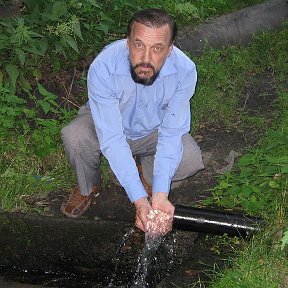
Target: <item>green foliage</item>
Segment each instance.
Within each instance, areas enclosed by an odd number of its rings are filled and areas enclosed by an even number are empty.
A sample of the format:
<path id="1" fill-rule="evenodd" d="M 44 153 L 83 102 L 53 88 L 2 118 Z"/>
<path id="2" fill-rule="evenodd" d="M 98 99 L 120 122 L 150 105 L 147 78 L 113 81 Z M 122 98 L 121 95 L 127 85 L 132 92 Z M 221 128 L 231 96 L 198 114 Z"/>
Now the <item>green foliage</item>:
<path id="1" fill-rule="evenodd" d="M 224 0 L 210 1 L 191 1 L 179 0 L 175 1 L 167 0 L 161 2 L 154 0 L 143 1 L 137 0 L 132 3 L 126 0 L 101 1 L 87 0 L 78 1 L 74 0 L 54 0 L 50 1 L 38 0 L 25 0 L 21 15 L 14 18 L 1 19 L 0 24 L 0 71 L 2 71 L 3 78 L 9 85 L 10 92 L 14 93 L 17 88 L 17 79 L 21 78 L 31 84 L 31 80 L 33 67 L 38 66 L 44 60 L 49 65 L 54 67 L 65 66 L 74 63 L 81 58 L 96 54 L 104 45 L 113 40 L 121 38 L 125 35 L 127 23 L 134 12 L 142 8 L 152 7 L 163 8 L 176 17 L 180 25 L 198 23 L 213 15 L 225 13 L 234 9 L 257 3 L 261 0 L 246 0 L 241 2 Z"/>
<path id="2" fill-rule="evenodd" d="M 27 108 L 27 100 L 10 93 L 9 89 L 3 86 L 0 86 L 0 116 L 0 131 L 2 135 L 8 135 L 12 132 L 27 136 L 31 140 L 29 144 L 33 149 L 35 154 L 40 157 L 44 157 L 50 153 L 55 152 L 60 140 L 59 136 L 62 123 L 63 120 L 67 121 L 73 114 L 67 117 L 68 113 L 64 114 L 64 109 L 59 107 L 56 101 L 58 97 L 44 88 L 39 82 L 37 86 L 40 95 L 37 99 L 34 95 L 28 94 L 30 98 L 29 101 L 33 100 L 32 109 Z M 41 111 L 46 115 L 53 113 L 53 117 L 58 117 L 58 119 L 44 119 L 40 117 Z"/>
<path id="3" fill-rule="evenodd" d="M 236 172 L 231 172 L 219 177 L 219 184 L 212 189 L 212 197 L 203 202 L 208 205 L 215 204 L 223 207 L 244 209 L 247 212 L 252 214 L 269 213 L 270 210 L 275 210 L 277 206 L 277 202 L 280 197 L 275 195 L 281 195 L 281 192 L 288 188 L 288 156 L 288 145 L 287 130 L 273 135 L 273 145 L 266 146 L 253 150 L 241 157 L 236 166 Z M 271 139 L 271 133 L 268 137 Z"/>
<path id="4" fill-rule="evenodd" d="M 271 228 L 256 237 L 253 238 L 250 242 L 246 244 L 243 250 L 238 252 L 238 256 L 233 259 L 233 263 L 231 263 L 230 268 L 216 274 L 214 281 L 208 287 L 215 288 L 251 288 L 249 287 L 258 288 L 286 287 L 287 283 L 288 263 L 287 258 L 279 246 L 277 242 L 271 244 L 271 236 L 275 232 L 275 228 Z"/>
<path id="5" fill-rule="evenodd" d="M 281 240 L 281 250 L 285 250 L 283 249 L 287 246 L 288 242 L 288 228 L 284 233 L 284 234 Z"/>
<path id="6" fill-rule="evenodd" d="M 25 107 L 26 101 L 19 97 L 13 94 L 11 94 L 8 88 L 1 86 L 0 87 L 0 132 L 1 134 L 11 128 L 16 127 L 22 126 L 23 127 L 20 127 L 25 129 L 25 125 L 22 125 L 25 123 L 19 123 L 18 124 L 17 119 L 28 114 L 27 108 Z"/>

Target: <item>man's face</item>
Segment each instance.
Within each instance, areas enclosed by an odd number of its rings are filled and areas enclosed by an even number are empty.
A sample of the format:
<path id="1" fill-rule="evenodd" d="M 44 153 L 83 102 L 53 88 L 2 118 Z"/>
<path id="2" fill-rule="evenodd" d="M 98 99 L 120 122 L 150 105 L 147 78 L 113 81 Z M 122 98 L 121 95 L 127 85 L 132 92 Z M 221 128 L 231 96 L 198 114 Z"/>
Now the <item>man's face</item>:
<path id="1" fill-rule="evenodd" d="M 131 31 L 130 36 L 127 43 L 129 50 L 130 61 L 131 67 L 131 75 L 135 82 L 140 83 L 146 85 L 151 85 L 156 79 L 166 59 L 170 54 L 172 49 L 171 38 L 171 32 L 169 26 L 165 25 L 159 28 L 151 28 L 137 22 L 134 22 Z"/>

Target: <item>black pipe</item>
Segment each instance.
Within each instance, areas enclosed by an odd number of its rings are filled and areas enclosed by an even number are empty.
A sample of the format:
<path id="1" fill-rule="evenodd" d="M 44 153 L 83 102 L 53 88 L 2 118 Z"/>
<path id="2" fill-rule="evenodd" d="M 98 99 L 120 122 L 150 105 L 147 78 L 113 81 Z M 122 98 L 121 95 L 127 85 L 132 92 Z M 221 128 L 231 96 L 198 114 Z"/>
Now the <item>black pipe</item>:
<path id="1" fill-rule="evenodd" d="M 228 213 L 223 211 L 219 211 L 207 209 L 183 206 L 184 205 L 175 205 L 175 210 L 173 222 L 173 228 L 178 229 L 204 233 L 221 235 L 226 234 L 230 236 L 235 236 L 246 237 L 252 233 L 260 231 L 264 224 L 264 220 L 258 217 L 244 215 L 240 214 Z"/>

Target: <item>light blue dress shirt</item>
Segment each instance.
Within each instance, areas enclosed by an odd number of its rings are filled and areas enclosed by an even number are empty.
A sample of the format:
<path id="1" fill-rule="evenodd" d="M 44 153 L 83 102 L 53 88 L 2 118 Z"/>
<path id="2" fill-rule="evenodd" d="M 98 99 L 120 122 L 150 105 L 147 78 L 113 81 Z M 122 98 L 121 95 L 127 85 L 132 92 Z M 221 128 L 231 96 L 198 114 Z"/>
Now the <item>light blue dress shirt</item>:
<path id="1" fill-rule="evenodd" d="M 174 46 L 170 55 L 166 60 L 160 72 L 158 77 L 152 85 L 146 86 L 134 82 L 130 73 L 129 51 L 126 44 L 127 39 L 114 42 L 106 47 L 93 61 L 88 72 L 88 93 L 89 99 L 87 103 L 91 110 L 102 153 L 108 159 L 110 167 L 125 190 L 131 202 L 147 196 L 139 176 L 138 171 L 129 146 L 126 139 L 135 140 L 148 135 L 154 130 L 158 129 L 158 140 L 154 162 L 152 192 L 164 192 L 169 193 L 171 181 L 182 158 L 183 148 L 181 137 L 189 131 L 191 118 L 190 111 L 190 99 L 194 93 L 197 76 L 195 65 L 184 53 Z"/>

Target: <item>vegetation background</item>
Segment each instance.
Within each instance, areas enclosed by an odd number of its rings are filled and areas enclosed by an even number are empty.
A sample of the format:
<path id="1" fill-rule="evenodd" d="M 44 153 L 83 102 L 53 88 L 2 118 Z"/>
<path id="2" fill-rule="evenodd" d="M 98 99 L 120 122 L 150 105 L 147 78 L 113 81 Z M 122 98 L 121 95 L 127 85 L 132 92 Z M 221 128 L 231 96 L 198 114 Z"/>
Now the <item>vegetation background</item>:
<path id="1" fill-rule="evenodd" d="M 75 1 L 53 0 L 49 1 L 37 0 L 22 0 L 18 11 L 13 17 L 1 18 L 0 23 L 0 179 L 0 211 L 31 211 L 29 200 L 31 196 L 40 194 L 43 199 L 52 191 L 75 186 L 75 176 L 67 164 L 60 137 L 60 130 L 76 113 L 79 107 L 87 100 L 86 87 L 86 72 L 92 60 L 107 43 L 125 37 L 127 23 L 133 13 L 139 9 L 149 7 L 164 8 L 176 18 L 180 27 L 189 24 L 197 25 L 214 17 L 262 2 L 258 0 L 200 0 L 188 1 L 182 0 L 146 1 L 110 0 L 101 1 L 91 0 Z M 247 213 L 262 216 L 269 224 L 263 233 L 240 245 L 231 244 L 239 256 L 228 261 L 228 268 L 224 273 L 214 270 L 212 287 L 288 287 L 288 274 L 287 245 L 288 241 L 287 208 L 288 140 L 287 48 L 288 30 L 286 25 L 278 32 L 266 33 L 256 36 L 248 47 L 228 47 L 221 50 L 208 47 L 201 56 L 196 57 L 187 53 L 196 62 L 200 79 L 191 106 L 193 110 L 193 134 L 204 125 L 220 125 L 225 129 L 257 129 L 263 133 L 263 138 L 257 146 L 247 149 L 247 153 L 241 157 L 234 170 L 220 177 L 218 184 L 211 192 L 211 198 L 205 200 L 202 204 L 241 209 Z M 276 109 L 271 107 L 271 120 L 259 115 L 249 115 L 236 108 L 245 87 L 258 80 L 257 75 L 268 74 L 272 77 L 277 96 Z M 45 213 L 45 205 L 40 205 L 31 212 Z M 11 1 L 0 1 L 0 7 L 9 6 Z M 103 160 L 104 173 L 108 163 Z"/>

